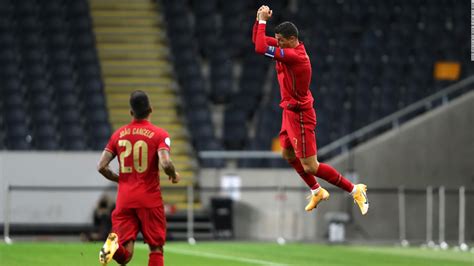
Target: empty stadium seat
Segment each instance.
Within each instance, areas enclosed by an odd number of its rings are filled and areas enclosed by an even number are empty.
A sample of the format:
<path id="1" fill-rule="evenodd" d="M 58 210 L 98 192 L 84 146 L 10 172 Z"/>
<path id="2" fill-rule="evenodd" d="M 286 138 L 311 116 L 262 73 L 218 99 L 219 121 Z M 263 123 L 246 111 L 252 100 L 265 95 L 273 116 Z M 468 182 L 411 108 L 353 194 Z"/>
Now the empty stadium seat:
<path id="1" fill-rule="evenodd" d="M 0 6 L 1 17 L 0 22 L 1 31 L 0 36 L 0 75 L 3 79 L 3 84 L 0 90 L 0 101 L 3 109 L 1 122 L 5 131 L 0 146 L 9 149 L 35 149 L 48 150 L 65 149 L 70 150 L 103 149 L 92 140 L 89 145 L 85 140 L 97 137 L 102 144 L 105 133 L 110 133 L 110 127 L 107 117 L 98 62 L 87 1 L 81 0 L 69 3 L 59 0 L 41 1 L 19 1 L 15 2 L 6 0 Z M 92 124 L 101 130 L 96 131 L 86 130 Z M 88 116 L 90 110 L 98 117 L 92 119 Z M 62 126 L 57 131 L 56 122 Z M 89 94 L 89 98 L 81 96 Z M 82 104 L 83 99 L 89 100 Z"/>

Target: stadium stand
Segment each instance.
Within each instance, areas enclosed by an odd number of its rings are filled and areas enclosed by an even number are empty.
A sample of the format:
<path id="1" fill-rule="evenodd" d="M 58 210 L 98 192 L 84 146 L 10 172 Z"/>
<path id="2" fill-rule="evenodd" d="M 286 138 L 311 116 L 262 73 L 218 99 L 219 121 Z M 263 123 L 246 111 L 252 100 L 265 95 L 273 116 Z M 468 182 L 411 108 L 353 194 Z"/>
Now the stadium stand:
<path id="1" fill-rule="evenodd" d="M 194 147 L 198 150 L 222 150 L 222 145 L 216 140 L 210 109 L 207 90 L 206 90 L 204 78 L 201 72 L 201 64 L 199 61 L 198 52 L 193 40 L 193 36 L 188 33 L 192 32 L 192 23 L 190 17 L 182 15 L 183 11 L 188 9 L 187 1 L 178 0 L 178 1 L 162 1 L 167 23 L 167 31 L 170 43 L 174 61 L 174 66 L 181 89 L 184 105 L 184 112 L 186 115 L 188 128 L 192 134 L 192 139 Z M 219 165 L 223 163 L 221 160 L 210 160 L 201 162 L 204 166 Z"/>
<path id="2" fill-rule="evenodd" d="M 173 161 L 180 173 L 181 179 L 179 186 L 184 187 L 194 182 L 196 164 L 186 128 L 181 115 L 180 101 L 176 93 L 167 40 L 161 13 L 161 5 L 155 2 L 146 0 L 129 1 L 91 0 L 90 7 L 99 59 L 102 69 L 102 76 L 105 86 L 106 103 L 111 125 L 115 129 L 130 122 L 129 105 L 128 101 L 130 93 L 134 90 L 139 89 L 146 91 L 150 98 L 153 110 L 151 121 L 169 132 L 172 142 Z M 187 199 L 186 190 L 166 189 L 171 185 L 166 174 L 161 173 L 164 198 L 168 204 L 173 204 L 178 209 L 185 205 Z"/>
<path id="3" fill-rule="evenodd" d="M 458 0 L 439 0 L 434 4 L 427 0 L 389 0 L 381 2 L 369 0 L 236 0 L 75 0 L 30 0 L 24 1 L 0 0 L 0 109 L 0 150 L 5 171 L 0 182 L 6 184 L 5 217 L 14 222 L 27 222 L 11 232 L 22 234 L 71 234 L 89 228 L 78 222 L 87 222 L 89 215 L 76 219 L 75 210 L 87 208 L 87 185 L 92 190 L 106 188 L 94 186 L 106 181 L 83 169 L 63 180 L 62 169 L 45 167 L 36 158 L 54 159 L 58 153 L 29 153 L 26 162 L 15 159 L 28 153 L 8 152 L 37 150 L 58 151 L 97 151 L 84 159 L 83 152 L 71 153 L 76 156 L 63 161 L 76 163 L 76 157 L 88 163 L 104 146 L 113 130 L 130 121 L 128 102 L 130 91 L 143 88 L 149 94 L 154 108 L 153 122 L 169 131 L 172 138 L 173 161 L 182 178 L 179 184 L 171 186 L 163 172 L 161 185 L 168 218 L 168 239 L 189 240 L 188 224 L 197 239 L 218 238 L 215 221 L 207 212 L 212 210 L 212 196 L 227 196 L 220 184 L 223 172 L 242 174 L 242 198 L 238 220 L 258 218 L 235 231 L 246 237 L 274 236 L 271 222 L 291 220 L 291 234 L 297 237 L 301 199 L 282 193 L 293 192 L 302 193 L 298 179 L 283 185 L 276 177 L 295 174 L 281 169 L 236 169 L 232 163 L 226 168 L 224 159 L 206 159 L 196 162 L 196 151 L 243 150 L 269 150 L 278 145 L 276 137 L 280 128 L 281 110 L 278 105 L 280 94 L 272 61 L 256 54 L 251 39 L 251 30 L 257 7 L 269 3 L 275 14 L 268 26 L 268 35 L 272 35 L 274 25 L 286 20 L 294 21 L 298 26 L 313 65 L 312 90 L 318 115 L 318 146 L 323 146 L 442 89 L 474 73 L 474 66 L 469 59 L 468 22 L 468 7 Z M 404 188 L 413 196 L 410 186 L 415 181 L 417 196 L 424 196 L 425 185 L 431 189 L 446 185 L 444 172 L 432 175 L 448 153 L 416 160 L 414 168 L 424 175 L 393 173 L 383 176 L 364 175 L 365 165 L 358 174 L 378 189 L 380 199 L 389 194 L 405 195 Z M 463 128 L 454 130 L 448 125 L 441 133 L 462 132 L 445 143 L 459 156 L 448 159 L 461 173 L 452 186 L 464 186 L 470 182 L 463 169 L 452 162 L 469 157 L 457 148 L 465 145 Z M 389 218 L 388 226 L 378 218 L 365 225 L 377 232 L 377 237 L 366 235 L 361 237 L 379 242 L 389 234 L 396 234 L 396 219 L 377 212 L 375 217 Z M 238 167 L 288 167 L 287 163 L 280 159 L 238 160 Z M 458 191 L 448 187 L 447 230 L 451 235 L 456 230 L 453 198 Z M 408 213 L 415 211 L 419 216 L 410 224 L 419 242 L 424 213 L 419 212 L 423 200 L 415 200 L 419 204 L 408 207 Z M 394 154 L 391 143 L 387 139 L 383 153 L 364 150 L 362 163 Z M 48 197 L 49 191 L 82 193 L 72 199 L 74 208 L 64 201 Z M 46 204 L 31 199 L 37 194 L 9 198 L 12 193 L 29 190 L 44 193 Z M 464 103 L 454 102 L 449 116 L 464 113 Z M 414 139 L 426 131 L 404 132 L 405 139 Z M 348 209 L 336 200 L 325 210 Z M 419 151 L 428 150 L 438 138 L 430 138 Z M 391 202 L 389 208 L 373 208 L 390 212 L 402 200 Z M 45 210 L 38 221 L 29 218 L 38 214 L 36 208 Z M 302 230 L 303 240 L 314 240 L 307 230 Z M 432 121 L 425 118 L 415 126 L 421 128 Z M 31 166 L 18 171 L 13 162 Z M 326 234 L 321 221 L 315 233 Z M 283 236 L 283 223 L 273 228 Z M 56 187 L 58 179 L 66 182 L 65 187 Z M 357 134 L 356 139 L 341 150 L 358 144 Z M 351 154 L 346 165 L 356 165 Z M 69 224 L 61 225 L 58 218 L 66 218 Z M 253 232 L 252 226 L 259 226 L 255 235 L 244 235 Z M 263 194 L 274 191 L 279 194 L 274 197 Z M 195 204 L 187 210 L 187 202 Z M 361 138 L 371 138 L 371 132 Z M 192 215 L 194 223 L 187 223 Z M 379 162 L 380 169 L 387 166 Z"/>
<path id="4" fill-rule="evenodd" d="M 278 90 L 271 61 L 255 54 L 250 38 L 255 9 L 265 2 L 215 0 L 202 2 L 186 0 L 168 1 L 140 1 L 127 5 L 120 1 L 109 10 L 108 1 L 91 1 L 92 13 L 98 28 L 94 34 L 88 2 L 83 0 L 66 5 L 62 0 L 16 2 L 7 0 L 1 2 L 0 14 L 1 75 L 4 81 L 1 87 L 0 148 L 18 150 L 38 149 L 45 150 L 100 150 L 113 129 L 128 119 L 122 103 L 129 85 L 146 87 L 161 86 L 151 98 L 162 107 L 177 106 L 176 101 L 182 96 L 183 106 L 163 116 L 158 123 L 169 129 L 184 151 L 183 162 L 192 158 L 192 148 L 187 146 L 186 127 L 192 132 L 190 142 L 196 150 L 270 149 L 273 137 L 278 133 L 280 117 Z M 356 1 L 305 0 L 299 1 L 271 1 L 275 15 L 269 26 L 269 35 L 277 23 L 286 20 L 294 21 L 299 28 L 313 65 L 312 89 L 318 114 L 318 143 L 320 147 L 426 96 L 474 72 L 468 60 L 468 8 L 458 1 L 444 0 L 433 6 L 424 1 L 391 1 L 387 4 L 364 0 Z M 460 73 L 455 80 L 436 80 L 433 75 L 435 63 L 440 61 L 454 62 L 460 66 Z M 179 95 L 175 95 L 170 77 L 173 67 L 181 90 Z M 132 16 L 141 16 L 140 33 L 128 25 Z M 162 26 L 167 28 L 170 51 L 166 47 L 167 43 L 160 34 Z M 203 166 L 222 166 L 220 160 L 202 161 Z M 224 110 L 222 122 L 215 119 L 215 110 Z M 186 120 L 186 126 L 171 121 L 180 121 L 181 110 Z M 149 56 L 144 66 L 137 57 Z M 149 46 L 134 44 L 133 40 Z M 162 23 L 161 12 L 167 23 Z M 440 13 L 446 14 L 438 20 Z"/>
<path id="5" fill-rule="evenodd" d="M 150 96 L 155 113 L 151 121 L 168 130 L 173 141 L 173 160 L 182 177 L 181 187 L 193 182 L 196 164 L 186 128 L 183 124 L 178 97 L 175 92 L 166 37 L 159 6 L 154 1 L 114 1 L 100 0 L 92 1 L 80 0 L 69 3 L 63 0 L 41 1 L 7 1 L 0 2 L 0 74 L 3 81 L 0 87 L 0 149 L 15 150 L 103 150 L 113 130 L 130 121 L 128 102 L 130 92 L 136 89 L 144 89 Z M 175 203 L 178 209 L 186 203 L 186 192 L 182 190 L 177 193 L 164 189 L 164 196 L 168 203 Z"/>
<path id="6" fill-rule="evenodd" d="M 459 1 L 446 0 L 433 5 L 423 0 L 378 2 L 363 0 L 359 1 L 303 0 L 299 1 L 272 1 L 270 5 L 274 12 L 267 34 L 271 35 L 274 26 L 285 20 L 295 21 L 300 30 L 300 34 L 312 61 L 313 75 L 311 89 L 316 100 L 315 104 L 318 115 L 318 146 L 322 146 L 398 110 L 457 81 L 436 80 L 433 75 L 434 64 L 439 61 L 449 61 L 461 65 L 461 74 L 457 79 L 463 78 L 474 72 L 469 62 L 468 19 L 469 8 Z M 206 127 L 206 142 L 213 145 L 194 144 L 198 150 L 223 149 L 270 150 L 272 139 L 279 133 L 280 111 L 276 107 L 279 100 L 278 86 L 274 81 L 274 74 L 267 75 L 268 71 L 274 72 L 270 61 L 255 54 L 250 35 L 256 8 L 266 2 L 262 1 L 180 1 L 163 1 L 173 54 L 176 58 L 176 67 L 184 98 L 193 98 L 199 93 L 200 109 L 213 113 L 216 106 L 224 106 L 224 118 L 222 123 L 213 123 L 208 113 L 205 119 L 192 115 L 187 116 L 189 124 L 199 124 Z M 221 137 L 217 137 L 208 127 L 223 128 Z M 210 69 L 209 74 L 201 73 L 200 69 Z M 182 57 L 188 58 L 184 63 L 179 63 Z M 203 140 L 198 133 L 194 139 Z M 271 90 L 265 91 L 264 86 L 269 86 Z M 446 14 L 440 20 L 440 13 Z"/>
<path id="7" fill-rule="evenodd" d="M 0 61 L 2 78 L 1 95 L 2 117 L 0 127 L 4 137 L 0 147 L 12 150 L 27 150 L 31 149 L 48 150 L 79 150 L 102 149 L 111 132 L 105 107 L 101 74 L 96 53 L 87 1 L 75 1 L 67 5 L 62 1 L 7 1 L 1 1 L 0 37 L 1 49 Z"/>

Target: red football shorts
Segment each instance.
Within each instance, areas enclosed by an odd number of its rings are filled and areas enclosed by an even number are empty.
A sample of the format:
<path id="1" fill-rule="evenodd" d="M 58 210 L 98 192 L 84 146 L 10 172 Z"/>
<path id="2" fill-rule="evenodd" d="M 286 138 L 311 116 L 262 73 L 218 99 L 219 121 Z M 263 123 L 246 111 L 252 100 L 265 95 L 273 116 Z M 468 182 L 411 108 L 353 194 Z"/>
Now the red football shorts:
<path id="1" fill-rule="evenodd" d="M 135 241 L 138 233 L 140 230 L 142 232 L 145 242 L 152 246 L 164 246 L 166 235 L 166 218 L 164 212 L 163 206 L 153 208 L 127 208 L 115 209 L 112 214 L 112 231 L 118 235 L 120 245 L 122 245 L 131 240 Z"/>
<path id="2" fill-rule="evenodd" d="M 315 131 L 316 123 L 316 114 L 314 109 L 305 110 L 296 112 L 284 109 L 282 117 L 282 127 L 279 136 L 281 148 L 288 149 L 293 148 L 297 158 L 304 158 L 316 155 L 317 151 Z"/>

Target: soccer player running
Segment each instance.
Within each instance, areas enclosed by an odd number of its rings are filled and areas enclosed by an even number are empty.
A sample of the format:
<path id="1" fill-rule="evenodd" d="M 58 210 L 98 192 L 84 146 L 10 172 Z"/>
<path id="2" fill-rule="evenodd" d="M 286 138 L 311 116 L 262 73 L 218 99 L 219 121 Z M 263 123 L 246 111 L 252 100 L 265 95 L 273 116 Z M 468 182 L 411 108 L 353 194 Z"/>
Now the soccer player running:
<path id="1" fill-rule="evenodd" d="M 276 61 L 276 68 L 277 76 L 280 87 L 281 99 L 280 106 L 283 110 L 282 125 L 279 136 L 283 158 L 295 169 L 311 190 L 311 194 L 309 202 L 305 208 L 306 211 L 310 211 L 317 207 L 321 200 L 329 200 L 329 192 L 319 185 L 315 177 L 319 177 L 340 188 L 350 193 L 359 207 L 363 215 L 367 213 L 369 205 L 366 193 L 366 185 L 362 184 L 354 185 L 330 165 L 318 162 L 315 131 L 316 123 L 316 114 L 312 104 L 314 100 L 309 89 L 312 71 L 311 64 L 303 43 L 298 40 L 298 30 L 292 22 L 284 22 L 275 27 L 275 38 L 265 36 L 266 24 L 272 15 L 272 11 L 268 6 L 264 5 L 257 10 L 257 17 L 253 29 L 252 39 L 255 45 L 255 51 L 259 54 L 272 58 Z"/>
<path id="2" fill-rule="evenodd" d="M 150 117 L 152 110 L 148 96 L 145 92 L 137 90 L 132 93 L 130 97 L 131 114 L 133 118 L 132 122 L 120 128 L 114 132 L 103 152 L 97 167 L 98 171 L 107 179 L 118 183 L 118 189 L 116 207 L 112 214 L 112 230 L 99 254 L 99 261 L 102 265 L 106 265 L 113 259 L 121 265 L 127 264 L 132 258 L 135 239 L 140 230 L 144 238 L 150 249 L 148 266 L 164 266 L 163 253 L 163 246 L 165 242 L 166 228 L 166 221 L 160 189 L 159 176 L 159 164 L 163 169 L 172 183 L 178 183 L 179 176 L 170 158 L 170 139 L 168 133 L 150 122 Z M 116 155 L 120 166 L 119 175 L 110 170 L 109 165 Z"/>

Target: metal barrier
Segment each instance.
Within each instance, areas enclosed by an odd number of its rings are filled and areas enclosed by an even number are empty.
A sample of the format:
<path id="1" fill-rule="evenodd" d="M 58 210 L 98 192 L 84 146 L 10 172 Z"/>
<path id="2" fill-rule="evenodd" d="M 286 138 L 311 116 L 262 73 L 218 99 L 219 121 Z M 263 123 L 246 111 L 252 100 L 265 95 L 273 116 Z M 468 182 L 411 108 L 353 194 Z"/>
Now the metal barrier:
<path id="1" fill-rule="evenodd" d="M 466 194 L 474 195 L 474 190 L 467 190 L 463 187 L 456 189 L 446 189 L 440 186 L 438 190 L 439 201 L 438 208 L 439 217 L 438 232 L 439 238 L 437 246 L 433 240 L 433 187 L 428 187 L 425 189 L 409 189 L 402 187 L 397 188 L 371 188 L 371 194 L 398 194 L 399 238 L 401 246 L 408 246 L 409 244 L 406 233 L 406 193 L 421 195 L 426 192 L 426 242 L 424 246 L 432 248 L 448 249 L 448 246 L 445 240 L 445 197 L 446 193 L 456 194 L 459 195 L 458 236 L 458 244 L 455 248 L 462 251 L 470 250 L 465 242 L 465 224 Z M 12 199 L 11 194 L 16 191 L 72 191 L 76 192 L 87 191 L 94 191 L 115 190 L 115 187 L 89 186 L 23 186 L 7 185 L 5 190 L 4 213 L 4 241 L 8 244 L 12 243 L 10 232 L 11 212 Z M 276 202 L 277 215 L 279 222 L 277 226 L 279 234 L 274 237 L 280 245 L 286 243 L 285 237 L 281 234 L 284 226 L 282 222 L 285 218 L 287 193 L 291 191 L 305 193 L 308 189 L 303 187 L 269 186 L 267 187 L 244 187 L 238 188 L 240 191 L 270 192 L 276 193 L 278 201 Z M 193 202 L 195 190 L 193 185 L 186 186 L 188 199 L 187 218 L 187 236 L 189 244 L 195 244 L 196 240 L 194 236 L 194 213 Z M 224 189 L 220 187 L 200 187 L 199 192 L 231 192 L 236 189 Z M 172 189 L 183 189 L 181 186 Z"/>
<path id="2" fill-rule="evenodd" d="M 435 246 L 435 244 L 433 240 L 433 188 L 429 185 L 426 190 L 426 203 L 427 201 L 426 210 L 426 225 L 427 223 L 426 230 L 426 246 L 430 248 L 436 247 Z"/>
<path id="3" fill-rule="evenodd" d="M 447 249 L 448 245 L 445 240 L 445 193 L 445 189 L 442 185 L 439 189 L 439 245 L 441 249 Z"/>
<path id="4" fill-rule="evenodd" d="M 58 191 L 62 192 L 67 191 L 105 191 L 116 190 L 116 187 L 106 186 L 35 186 L 13 185 L 7 184 L 5 187 L 4 214 L 4 239 L 5 243 L 9 244 L 13 243 L 10 233 L 11 217 L 12 193 L 15 191 L 46 191 L 44 192 Z"/>
<path id="5" fill-rule="evenodd" d="M 466 207 L 465 192 L 465 187 L 460 187 L 459 192 L 459 218 L 458 216 L 459 226 L 458 224 L 459 232 L 458 231 L 459 238 L 458 245 L 459 249 L 463 251 L 467 251 L 468 250 L 468 246 L 465 242 L 465 211 Z"/>
<path id="6" fill-rule="evenodd" d="M 409 243 L 406 236 L 406 213 L 405 196 L 405 192 L 404 187 L 399 187 L 398 191 L 399 221 L 399 236 L 400 242 L 402 246 L 407 246 L 410 244 Z"/>
<path id="7" fill-rule="evenodd" d="M 420 110 L 431 110 L 438 100 L 443 105 L 447 104 L 452 96 L 457 93 L 461 94 L 473 90 L 474 79 L 474 75 L 464 79 L 408 106 L 383 118 L 353 132 L 334 141 L 318 149 L 318 156 L 323 157 L 327 156 L 337 151 L 343 152 L 348 150 L 350 145 L 358 140 L 375 133 L 379 130 L 387 126 L 391 126 L 395 128 L 399 127 L 402 122 L 402 119 Z M 198 156 L 202 159 L 270 159 L 281 158 L 280 154 L 269 151 L 201 151 Z"/>

